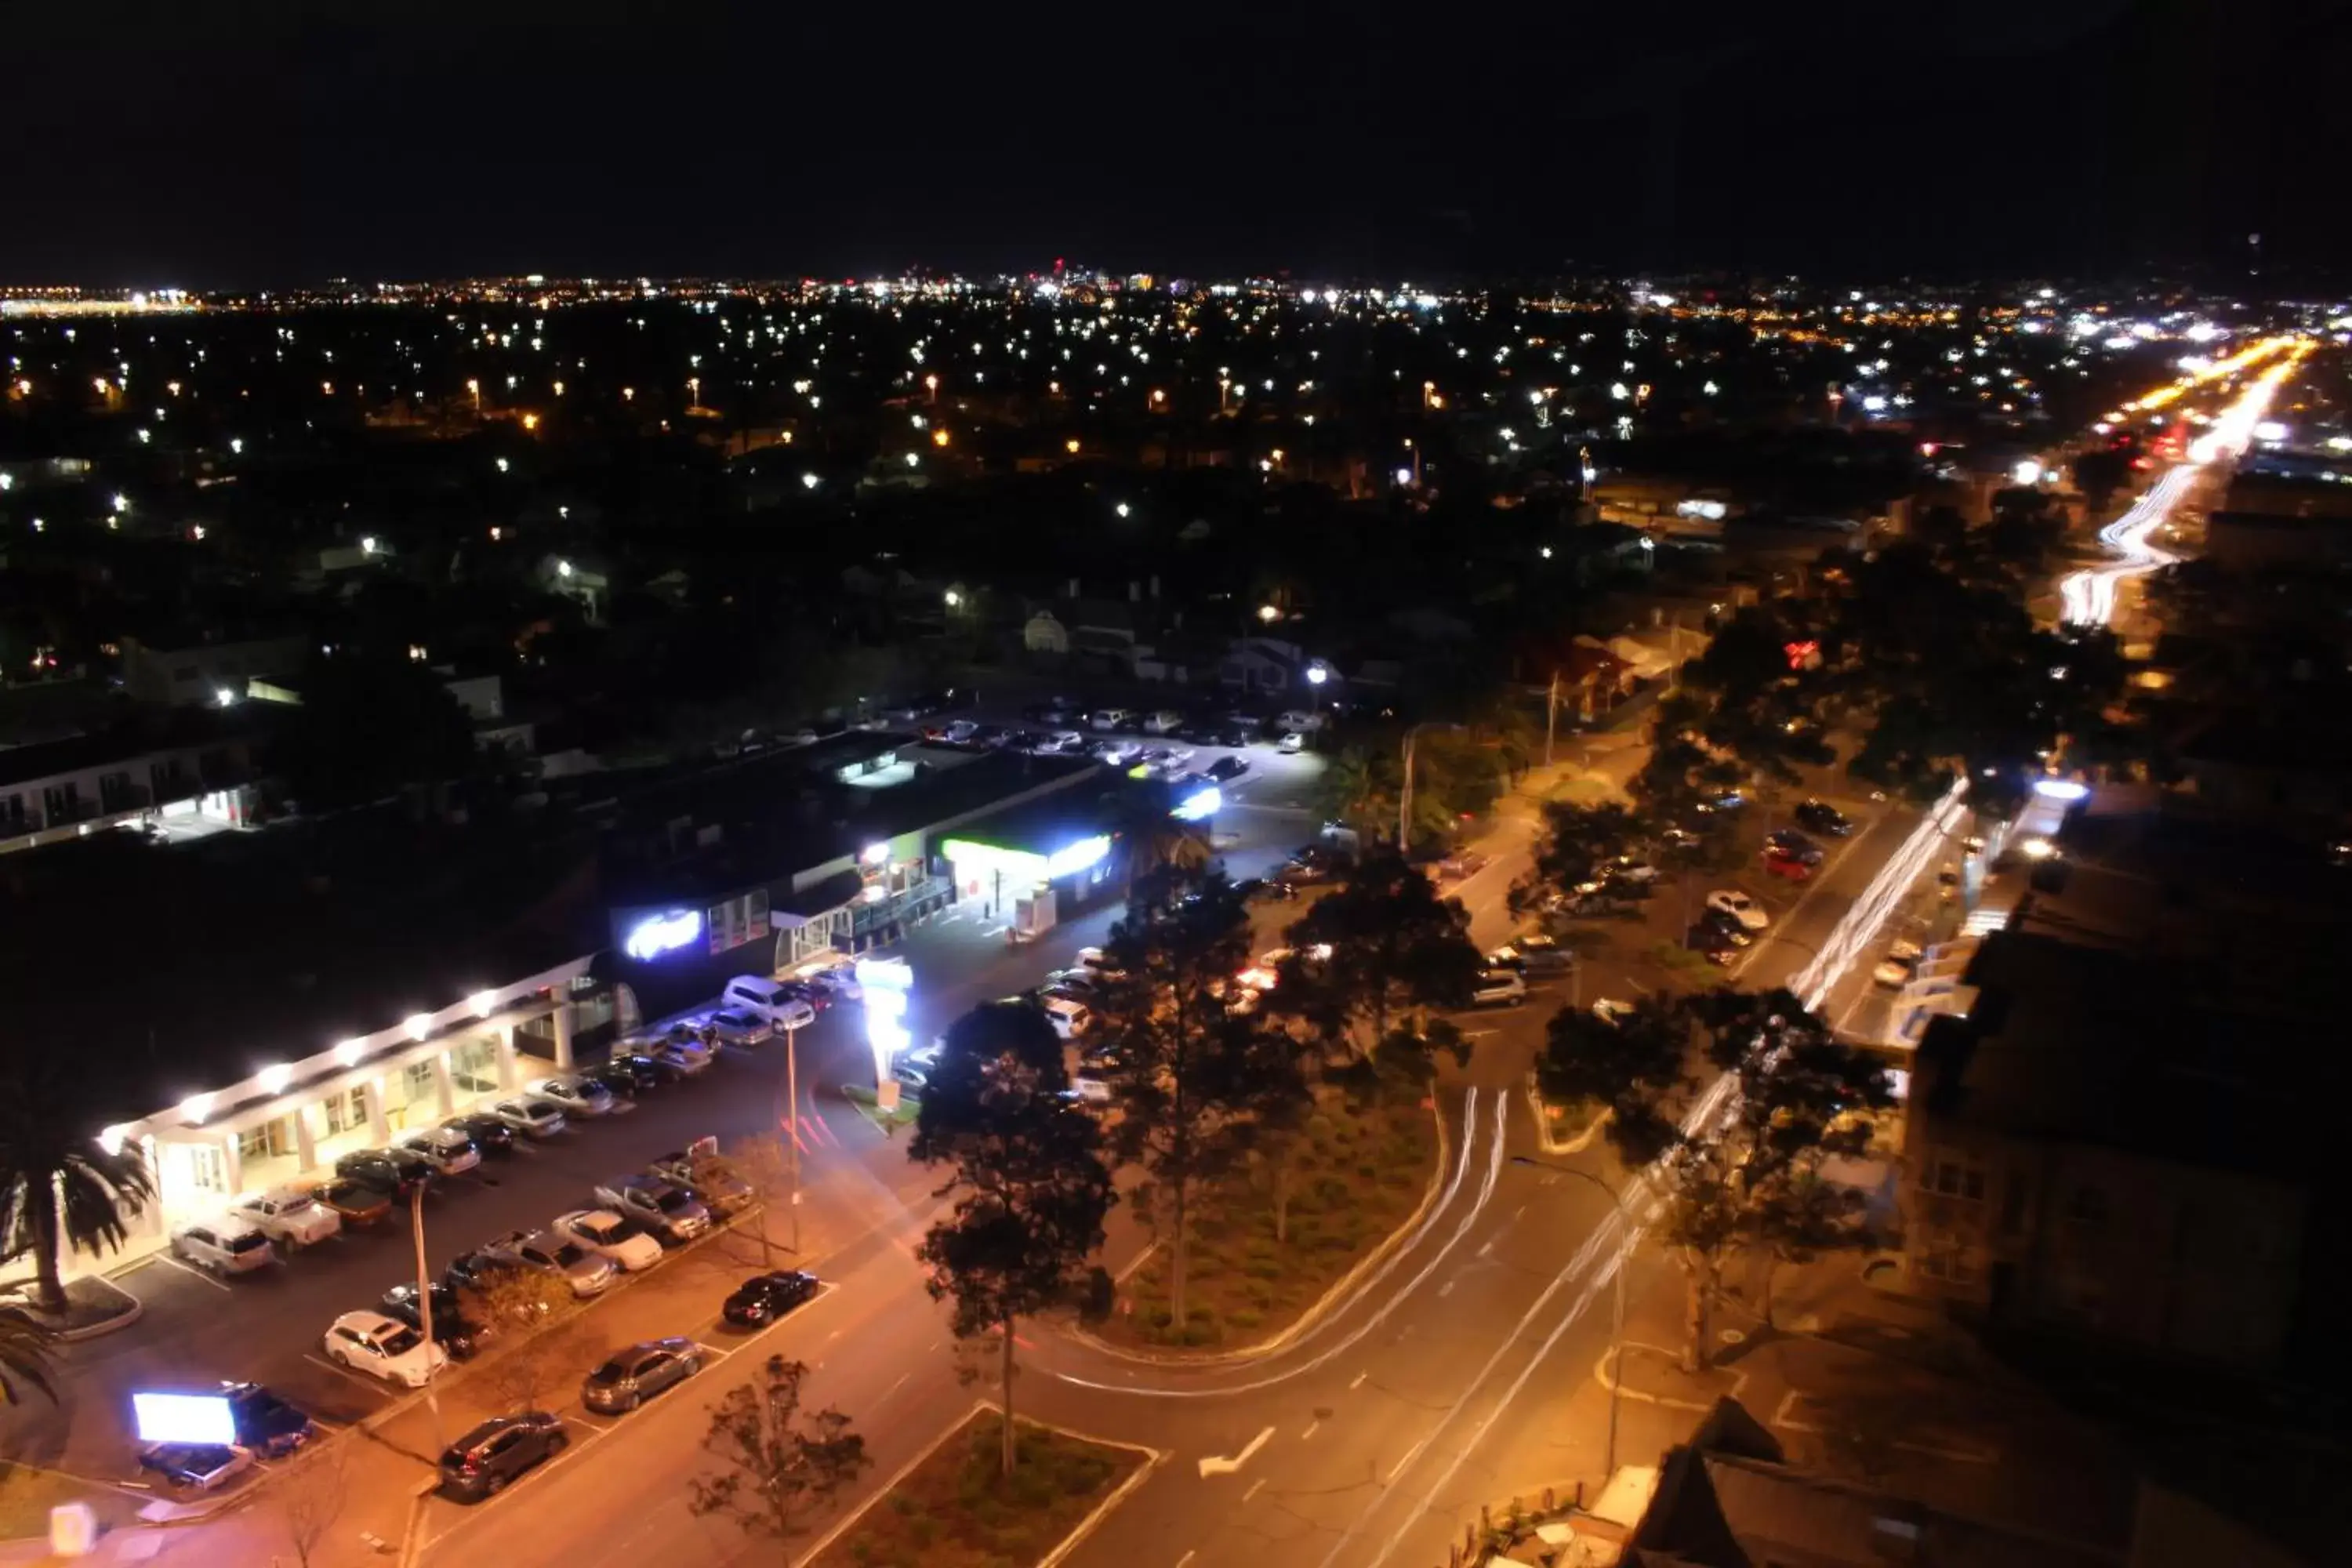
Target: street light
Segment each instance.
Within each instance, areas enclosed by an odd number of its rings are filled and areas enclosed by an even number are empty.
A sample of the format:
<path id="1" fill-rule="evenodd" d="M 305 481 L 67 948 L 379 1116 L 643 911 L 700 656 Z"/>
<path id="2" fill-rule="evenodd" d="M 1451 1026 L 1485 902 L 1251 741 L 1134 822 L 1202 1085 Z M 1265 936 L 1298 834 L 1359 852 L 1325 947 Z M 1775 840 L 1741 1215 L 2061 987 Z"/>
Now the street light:
<path id="1" fill-rule="evenodd" d="M 1633 1223 L 1618 1189 L 1588 1171 L 1525 1155 L 1514 1155 L 1512 1163 L 1572 1176 L 1594 1185 L 1609 1196 L 1623 1224 L 1629 1245 L 1618 1257 L 1612 1273 L 1612 1298 L 1610 1406 L 1604 1478 L 1614 1478 L 1619 1424 L 1625 1282 Z"/>

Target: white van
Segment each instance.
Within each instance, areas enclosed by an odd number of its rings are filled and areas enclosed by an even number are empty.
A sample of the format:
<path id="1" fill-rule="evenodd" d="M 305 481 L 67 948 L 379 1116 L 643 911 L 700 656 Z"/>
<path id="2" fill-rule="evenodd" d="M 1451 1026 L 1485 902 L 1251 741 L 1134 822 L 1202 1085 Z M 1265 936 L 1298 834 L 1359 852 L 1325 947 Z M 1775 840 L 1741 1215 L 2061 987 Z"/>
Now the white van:
<path id="1" fill-rule="evenodd" d="M 1042 998 L 1041 1005 L 1061 1040 L 1068 1041 L 1090 1030 L 1093 1024 L 1092 1013 L 1085 1005 L 1069 998 L 1051 995 Z"/>
<path id="2" fill-rule="evenodd" d="M 1177 730 L 1183 722 L 1182 715 L 1173 710 L 1160 710 L 1149 714 L 1143 719 L 1141 727 L 1145 732 L 1155 735 L 1166 735 Z"/>
<path id="3" fill-rule="evenodd" d="M 1132 714 L 1127 710 L 1117 708 L 1105 708 L 1094 711 L 1089 717 L 1089 727 L 1095 731 L 1105 732 L 1117 731 L 1128 729 L 1132 721 Z"/>
<path id="4" fill-rule="evenodd" d="M 803 1027 L 814 1020 L 814 1009 L 810 1004 L 789 993 L 781 983 L 768 976 L 740 975 L 728 981 L 719 996 L 720 1006 L 745 1010 L 767 1020 L 774 1027 L 790 1030 Z"/>
<path id="5" fill-rule="evenodd" d="M 1285 732 L 1311 733 L 1323 728 L 1326 717 L 1321 711 L 1310 710 L 1286 710 L 1276 716 L 1273 728 Z"/>

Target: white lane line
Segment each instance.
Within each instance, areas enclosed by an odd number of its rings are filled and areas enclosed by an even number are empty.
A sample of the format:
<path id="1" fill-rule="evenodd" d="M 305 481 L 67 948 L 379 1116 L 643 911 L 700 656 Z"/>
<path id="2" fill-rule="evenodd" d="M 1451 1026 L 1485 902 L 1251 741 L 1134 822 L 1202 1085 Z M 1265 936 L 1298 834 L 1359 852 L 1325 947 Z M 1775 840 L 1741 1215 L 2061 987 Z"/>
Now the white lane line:
<path id="1" fill-rule="evenodd" d="M 877 1403 L 887 1399 L 894 1394 L 910 1379 L 912 1373 L 904 1373 L 885 1391 L 885 1393 Z"/>
<path id="2" fill-rule="evenodd" d="M 1441 1299 L 1449 1295 L 1455 1283 L 1454 1279 L 1450 1279 L 1441 1284 L 1435 1294 Z"/>
<path id="3" fill-rule="evenodd" d="M 194 1268 L 169 1255 L 158 1254 L 152 1261 L 163 1264 L 224 1292 L 229 1292 L 231 1288 L 204 1270 Z"/>
<path id="4" fill-rule="evenodd" d="M 1176 1562 L 1174 1568 L 1185 1568 L 1193 1559 L 1197 1553 L 1195 1550 L 1188 1549 Z"/>
<path id="5" fill-rule="evenodd" d="M 1383 1485 L 1392 1485 L 1401 1475 L 1415 1462 L 1434 1435 L 1433 1431 L 1425 1435 L 1400 1459 L 1384 1479 Z"/>
<path id="6" fill-rule="evenodd" d="M 1367 1379 L 1369 1375 L 1368 1372 L 1360 1372 L 1350 1382 L 1348 1385 L 1349 1390 L 1352 1391 L 1361 1385 Z"/>
<path id="7" fill-rule="evenodd" d="M 364 1377 L 351 1369 L 315 1354 L 305 1352 L 302 1359 L 381 1395 L 388 1394 L 390 1391 L 383 1384 L 373 1379 Z"/>
<path id="8" fill-rule="evenodd" d="M 1261 1477 L 1245 1490 L 1242 1502 L 1245 1503 L 1252 1500 L 1266 1484 L 1265 1478 Z"/>
<path id="9" fill-rule="evenodd" d="M 1311 1421 L 1307 1427 L 1301 1433 L 1299 1440 L 1304 1441 L 1310 1439 L 1319 1428 L 1320 1424 L 1319 1420 Z"/>

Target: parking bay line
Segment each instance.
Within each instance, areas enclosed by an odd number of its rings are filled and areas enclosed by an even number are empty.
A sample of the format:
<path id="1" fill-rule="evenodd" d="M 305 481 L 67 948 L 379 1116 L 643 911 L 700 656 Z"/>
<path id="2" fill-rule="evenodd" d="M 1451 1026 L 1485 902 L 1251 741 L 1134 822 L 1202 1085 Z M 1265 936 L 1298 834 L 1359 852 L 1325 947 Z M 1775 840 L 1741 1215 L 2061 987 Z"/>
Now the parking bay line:
<path id="1" fill-rule="evenodd" d="M 382 1395 L 395 1398 L 395 1391 L 377 1380 L 364 1377 L 354 1371 L 307 1351 L 300 1358 Z"/>
<path id="2" fill-rule="evenodd" d="M 231 1287 L 203 1270 L 194 1268 L 167 1254 L 159 1253 L 151 1260 L 169 1267 L 225 1292 L 233 1293 Z"/>

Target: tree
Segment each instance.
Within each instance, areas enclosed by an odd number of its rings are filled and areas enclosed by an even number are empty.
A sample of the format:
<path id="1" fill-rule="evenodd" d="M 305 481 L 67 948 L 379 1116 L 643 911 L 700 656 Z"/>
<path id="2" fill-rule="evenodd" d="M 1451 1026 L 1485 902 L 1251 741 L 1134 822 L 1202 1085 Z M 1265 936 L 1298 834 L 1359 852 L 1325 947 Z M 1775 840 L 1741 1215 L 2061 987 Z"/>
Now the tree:
<path id="1" fill-rule="evenodd" d="M 1815 1170 L 1802 1169 L 1765 1185 L 1750 1197 L 1747 1219 L 1748 1238 L 1764 1262 L 1759 1273 L 1761 1315 L 1768 1328 L 1777 1327 L 1774 1315 L 1774 1286 L 1780 1265 L 1810 1263 L 1831 1252 L 1857 1250 L 1874 1244 L 1874 1234 L 1866 1221 L 1866 1201 L 1861 1193 L 1823 1179 Z"/>
<path id="2" fill-rule="evenodd" d="M 25 1388 L 36 1389 L 54 1405 L 58 1401 L 52 1378 L 54 1337 L 50 1331 L 17 1310 L 0 1310 L 0 1405 L 23 1404 Z"/>
<path id="3" fill-rule="evenodd" d="M 1681 1361 L 1685 1372 L 1696 1372 L 1706 1360 L 1711 1306 L 1719 1293 L 1725 1258 L 1745 1233 L 1745 1217 L 1725 1150 L 1720 1145 L 1686 1142 L 1671 1152 L 1659 1166 L 1663 1210 L 1656 1223 L 1656 1235 L 1674 1253 L 1686 1276 L 1686 1333 Z"/>
<path id="4" fill-rule="evenodd" d="M 61 1275 L 63 1251 L 67 1247 L 94 1252 L 120 1248 L 128 1238 L 127 1223 L 155 1195 L 152 1174 L 139 1152 L 128 1147 L 110 1152 L 83 1131 L 92 1120 L 75 1073 L 59 1053 L 26 1050 L 16 1054 L 0 1097 L 0 1258 L 12 1258 L 32 1252 L 37 1271 L 37 1305 L 41 1311 L 63 1314 L 68 1305 Z"/>
<path id="5" fill-rule="evenodd" d="M 732 1142 L 724 1153 L 697 1157 L 691 1173 L 698 1180 L 739 1180 L 751 1188 L 763 1206 L 758 1231 L 764 1267 L 772 1270 L 775 1266 L 775 1246 L 768 1218 L 772 1212 L 795 1201 L 794 1162 L 782 1136 L 773 1131 L 751 1135 Z"/>
<path id="6" fill-rule="evenodd" d="M 1609 1112 L 1606 1136 L 1629 1166 L 1644 1166 L 1672 1148 L 1678 1136 L 1674 1100 L 1688 1088 L 1689 1025 L 1676 1006 L 1645 996 L 1628 1016 L 1607 1020 L 1582 1007 L 1564 1007 L 1549 1022 L 1545 1045 L 1535 1064 L 1538 1085 L 1546 1096 L 1556 1100 L 1596 1102 Z"/>
<path id="7" fill-rule="evenodd" d="M 1315 782 L 1312 806 L 1323 820 L 1339 822 L 1368 839 L 1392 835 L 1396 817 L 1399 779 L 1396 758 L 1386 750 L 1374 753 L 1359 745 L 1346 745 L 1330 757 Z"/>
<path id="8" fill-rule="evenodd" d="M 1423 1007 L 1454 1009 L 1467 1006 L 1485 960 L 1468 936 L 1469 917 L 1459 900 L 1441 899 L 1427 877 L 1391 849 L 1376 851 L 1360 859 L 1342 886 L 1316 901 L 1285 933 L 1291 952 L 1281 966 L 1272 1005 L 1305 1021 L 1328 1047 L 1347 1041 L 1360 1060 L 1391 1042 L 1391 1017 L 1399 1009 Z M 1370 1024 L 1370 1044 L 1355 1044 L 1358 1026 Z"/>
<path id="9" fill-rule="evenodd" d="M 2084 497 L 2086 510 L 2095 515 L 2104 513 L 2109 507 L 2116 492 L 2127 479 L 2130 470 L 2128 462 L 2123 454 L 2112 450 L 2095 449 L 2077 456 L 2070 464 L 2073 484 Z"/>
<path id="10" fill-rule="evenodd" d="M 589 1348 L 575 1322 L 560 1329 L 553 1326 L 573 1300 L 568 1283 L 552 1274 L 524 1268 L 500 1268 L 478 1277 L 476 1283 L 459 1291 L 460 1310 L 467 1316 L 511 1339 L 484 1358 L 479 1377 L 502 1413 L 518 1414 L 541 1408 L 549 1394 L 573 1374 Z"/>
<path id="11" fill-rule="evenodd" d="M 1605 863 L 1625 853 L 1644 837 L 1648 829 L 1641 818 L 1623 804 L 1612 802 L 1596 805 L 1556 801 L 1545 803 L 1543 832 L 1527 876 L 1512 887 L 1509 900 L 1514 914 L 1523 914 L 1553 897 L 1573 901 L 1578 887 L 1596 880 Z"/>
<path id="12" fill-rule="evenodd" d="M 1123 876 L 1131 886 L 1165 868 L 1193 876 L 1205 869 L 1214 858 L 1213 847 L 1201 825 L 1172 816 L 1171 793 L 1164 781 L 1132 781 L 1118 791 L 1116 800 L 1117 820 L 1113 834 L 1114 853 Z"/>
<path id="13" fill-rule="evenodd" d="M 749 1535 L 766 1536 L 779 1542 L 785 1568 L 792 1563 L 792 1542 L 809 1528 L 811 1515 L 825 1508 L 872 1463 L 862 1436 L 850 1431 L 850 1418 L 833 1406 L 803 1415 L 803 1385 L 811 1371 L 805 1363 L 773 1353 L 762 1363 L 759 1381 L 731 1388 L 712 1409 L 703 1445 L 725 1468 L 691 1479 L 690 1510 L 698 1517 L 718 1516 L 731 1520 Z"/>
<path id="14" fill-rule="evenodd" d="M 1015 1325 L 1020 1320 L 1069 1304 L 1084 1283 L 1088 1259 L 1103 1240 L 1103 1220 L 1115 1199 L 1109 1172 L 1100 1156 L 1101 1129 L 1094 1117 L 1070 1095 L 1061 1041 L 1041 1010 L 1024 1004 L 989 1004 L 977 1008 L 951 1026 L 920 1104 L 908 1157 L 920 1163 L 952 1167 L 937 1195 L 957 1199 L 949 1216 L 932 1226 L 917 1250 L 934 1299 L 953 1299 L 953 1331 L 967 1342 L 991 1332 L 1001 1336 L 1003 1468 L 1009 1477 L 1016 1460 L 1013 1396 Z"/>
<path id="15" fill-rule="evenodd" d="M 342 1513 L 346 1493 L 345 1458 L 349 1449 L 336 1445 L 326 1451 L 306 1456 L 278 1485 L 273 1506 L 279 1531 L 299 1568 L 310 1568 L 324 1556 L 321 1550 L 326 1535 Z"/>
<path id="16" fill-rule="evenodd" d="M 1138 888 L 1126 920 L 1114 926 L 1107 948 L 1112 974 L 1094 1009 L 1117 1118 L 1110 1122 L 1109 1144 L 1121 1160 L 1139 1163 L 1169 1205 L 1171 1321 L 1181 1338 L 1186 1325 L 1190 1199 L 1199 1183 L 1222 1174 L 1243 1152 L 1261 1117 L 1305 1093 L 1291 1040 L 1255 1009 L 1235 1010 L 1235 975 L 1250 964 L 1251 925 L 1244 900 L 1224 877 L 1214 874 L 1189 891 L 1173 877 L 1151 877 Z"/>
<path id="17" fill-rule="evenodd" d="M 409 787 L 435 784 L 471 775 L 480 763 L 469 720 L 433 669 L 412 660 L 331 658 L 314 660 L 303 677 L 300 703 L 284 711 L 276 749 L 276 762 L 291 797 L 312 814 L 372 804 Z"/>

